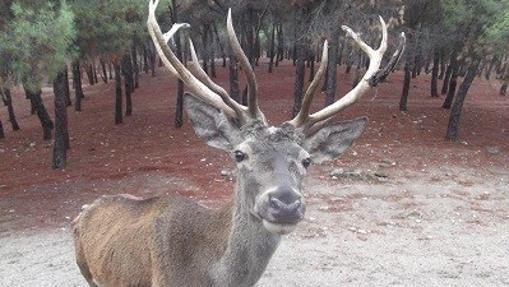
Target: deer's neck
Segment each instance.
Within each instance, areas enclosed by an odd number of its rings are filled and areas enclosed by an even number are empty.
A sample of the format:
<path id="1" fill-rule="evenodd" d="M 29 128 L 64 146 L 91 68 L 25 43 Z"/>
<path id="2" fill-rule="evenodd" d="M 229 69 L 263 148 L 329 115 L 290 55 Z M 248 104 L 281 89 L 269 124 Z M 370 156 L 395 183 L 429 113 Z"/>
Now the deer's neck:
<path id="1" fill-rule="evenodd" d="M 235 192 L 235 204 L 231 207 L 232 217 L 232 223 L 225 252 L 221 258 L 213 268 L 211 275 L 214 286 L 237 286 L 241 287 L 254 285 L 262 275 L 269 261 L 280 242 L 280 236 L 271 233 L 266 230 L 261 222 L 251 214 L 247 204 L 247 200 L 241 195 L 246 194 L 243 190 L 241 184 L 237 184 Z"/>

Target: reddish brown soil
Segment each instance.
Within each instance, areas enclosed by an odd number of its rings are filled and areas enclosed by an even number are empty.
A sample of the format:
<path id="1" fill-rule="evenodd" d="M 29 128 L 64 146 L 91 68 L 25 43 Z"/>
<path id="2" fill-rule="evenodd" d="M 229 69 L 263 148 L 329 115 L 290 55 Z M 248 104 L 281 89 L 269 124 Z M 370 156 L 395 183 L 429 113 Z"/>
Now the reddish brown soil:
<path id="1" fill-rule="evenodd" d="M 4 108 L 0 112 L 6 131 L 6 139 L 0 141 L 0 224 L 9 228 L 58 225 L 75 215 L 81 205 L 101 195 L 110 193 L 157 194 L 176 192 L 201 198 L 220 199 L 230 195 L 232 184 L 230 179 L 219 175 L 221 169 L 230 169 L 232 165 L 227 154 L 208 147 L 197 138 L 187 122 L 182 129 L 173 128 L 175 101 L 175 81 L 162 69 L 157 71 L 157 76 L 141 75 L 140 87 L 134 94 L 134 115 L 125 118 L 123 125 L 114 125 L 114 87 L 113 82 L 86 87 L 82 113 L 69 108 L 69 126 L 71 137 L 71 149 L 68 155 L 68 165 L 65 171 L 55 171 L 51 169 L 52 142 L 43 142 L 41 128 L 36 116 L 30 116 L 28 103 L 20 89 L 14 91 L 15 110 L 22 130 L 11 133 Z M 371 168 L 386 157 L 397 162 L 397 170 L 403 174 L 419 173 L 424 174 L 430 169 L 453 167 L 475 170 L 475 176 L 490 176 L 509 169 L 509 97 L 498 96 L 500 83 L 476 79 L 466 101 L 461 120 L 460 140 L 457 144 L 444 141 L 449 111 L 440 108 L 444 97 L 434 99 L 429 96 L 429 77 L 425 74 L 413 80 L 408 113 L 399 113 L 398 106 L 402 83 L 402 74 L 398 72 L 391 76 L 389 81 L 343 113 L 340 117 L 346 119 L 363 115 L 370 116 L 370 127 L 352 149 L 331 165 Z M 290 64 L 277 67 L 274 74 L 269 74 L 264 64 L 257 69 L 262 109 L 273 123 L 279 123 L 288 118 L 292 108 L 293 68 Z M 338 96 L 350 89 L 351 81 L 340 67 Z M 53 99 L 48 88 L 44 93 L 45 104 L 53 116 Z M 227 82 L 226 69 L 219 68 L 217 81 L 225 87 Z M 489 155 L 485 148 L 490 145 L 499 147 L 502 151 L 499 155 Z M 324 103 L 324 95 L 317 95 L 315 101 L 316 109 Z M 152 178 L 158 178 L 158 187 L 153 191 Z M 317 168 L 313 175 L 323 174 L 324 168 Z"/>

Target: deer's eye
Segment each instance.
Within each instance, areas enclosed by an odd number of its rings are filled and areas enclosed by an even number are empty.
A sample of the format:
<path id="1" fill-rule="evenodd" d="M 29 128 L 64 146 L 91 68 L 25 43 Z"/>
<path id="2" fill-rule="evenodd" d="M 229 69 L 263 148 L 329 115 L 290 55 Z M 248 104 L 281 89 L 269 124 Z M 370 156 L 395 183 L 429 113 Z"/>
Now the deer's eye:
<path id="1" fill-rule="evenodd" d="M 303 167 L 307 169 L 310 165 L 311 163 L 311 159 L 309 158 L 305 158 L 307 159 L 302 160 L 302 165 L 305 166 Z"/>
<path id="2" fill-rule="evenodd" d="M 245 153 L 242 152 L 237 150 L 237 151 L 234 152 L 234 156 L 236 161 L 239 162 L 241 162 L 247 157 Z"/>

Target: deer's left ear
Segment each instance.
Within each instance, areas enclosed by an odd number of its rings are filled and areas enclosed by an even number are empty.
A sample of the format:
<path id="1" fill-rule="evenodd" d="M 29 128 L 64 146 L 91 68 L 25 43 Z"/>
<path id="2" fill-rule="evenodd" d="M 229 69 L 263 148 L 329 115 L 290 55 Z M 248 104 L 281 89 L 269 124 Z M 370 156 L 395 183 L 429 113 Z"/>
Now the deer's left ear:
<path id="1" fill-rule="evenodd" d="M 304 140 L 303 147 L 311 156 L 313 162 L 318 163 L 333 159 L 343 153 L 348 147 L 352 145 L 353 141 L 361 135 L 367 125 L 368 120 L 367 117 L 360 117 L 350 121 L 336 122 L 330 123 L 325 126 L 315 133 L 309 136 Z"/>
<path id="2" fill-rule="evenodd" d="M 242 138 L 238 124 L 232 120 L 228 119 L 226 115 L 215 107 L 199 99 L 188 93 L 184 94 L 184 105 L 188 115 L 188 117 L 197 135 L 209 145 L 213 147 L 228 151 L 231 151 L 234 147 L 242 142 Z"/>

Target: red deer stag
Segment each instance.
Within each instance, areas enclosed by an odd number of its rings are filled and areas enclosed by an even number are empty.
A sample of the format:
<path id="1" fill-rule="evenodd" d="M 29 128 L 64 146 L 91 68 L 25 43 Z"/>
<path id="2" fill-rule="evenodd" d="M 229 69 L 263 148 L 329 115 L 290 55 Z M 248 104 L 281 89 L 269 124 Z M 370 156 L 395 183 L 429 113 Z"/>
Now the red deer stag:
<path id="1" fill-rule="evenodd" d="M 188 24 L 175 24 L 167 34 L 162 33 L 155 16 L 158 0 L 150 0 L 147 26 L 154 44 L 164 64 L 172 74 L 182 80 L 190 91 L 185 97 L 185 105 L 190 121 L 198 136 L 212 146 L 230 152 L 237 165 L 235 190 L 232 202 L 221 209 L 208 209 L 184 197 L 172 196 L 142 199 L 131 196 L 114 196 L 104 197 L 87 206 L 73 222 L 73 227 L 77 264 L 90 286 L 112 287 L 135 286 L 169 287 L 196 286 L 211 286 L 226 287 L 253 286 L 260 278 L 284 234 L 291 233 L 305 215 L 305 204 L 300 185 L 310 163 L 333 159 L 344 152 L 363 131 L 368 119 L 364 117 L 344 122 L 335 122 L 331 120 L 335 114 L 352 104 L 392 71 L 403 50 L 405 38 L 402 34 L 397 51 L 384 68 L 380 69 L 383 56 L 387 48 L 387 28 L 381 17 L 382 36 L 380 47 L 375 50 L 362 41 L 348 26 L 341 27 L 370 58 L 369 66 L 363 78 L 350 92 L 330 106 L 310 114 L 311 102 L 327 67 L 328 47 L 325 40 L 320 68 L 305 94 L 301 110 L 295 118 L 278 126 L 269 126 L 258 105 L 258 90 L 254 72 L 242 50 L 234 30 L 230 10 L 227 19 L 227 30 L 230 44 L 246 75 L 248 87 L 248 106 L 241 105 L 233 100 L 224 89 L 214 83 L 201 68 L 191 41 L 190 48 L 192 59 L 189 71 L 170 49 L 168 42 L 176 31 Z"/>

